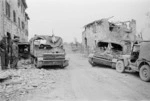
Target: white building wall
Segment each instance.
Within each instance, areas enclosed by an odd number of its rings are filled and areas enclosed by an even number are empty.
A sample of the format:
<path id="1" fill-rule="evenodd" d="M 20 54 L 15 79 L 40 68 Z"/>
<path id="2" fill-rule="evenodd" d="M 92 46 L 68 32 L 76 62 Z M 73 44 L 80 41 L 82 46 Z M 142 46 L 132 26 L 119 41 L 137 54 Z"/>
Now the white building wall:
<path id="1" fill-rule="evenodd" d="M 113 31 L 110 31 L 109 27 L 110 27 L 109 23 L 107 19 L 102 19 L 100 24 L 100 21 L 98 25 L 98 23 L 94 23 L 87 26 L 86 26 L 84 31 L 82 35 L 82 41 L 83 39 L 82 43 L 83 41 L 82 45 L 86 48 L 87 48 L 85 44 L 85 38 L 87 38 L 87 45 L 89 49 L 88 51 L 90 52 L 93 51 L 94 47 L 95 49 L 96 43 L 100 40 L 107 40 L 120 42 L 121 40 L 126 39 L 129 37 L 130 40 L 134 40 L 135 39 L 136 29 L 136 24 L 135 20 L 131 20 L 130 24 L 129 28 L 130 26 L 130 29 L 123 28 L 122 24 L 120 27 L 119 25 L 119 30 L 117 26 L 114 27 Z M 132 31 L 128 33 L 127 33 L 126 30 Z"/>
<path id="2" fill-rule="evenodd" d="M 21 6 L 24 7 L 22 2 L 20 2 L 20 6 L 18 6 L 18 0 L 4 0 L 0 0 L 0 4 L 2 5 L 3 2 L 3 6 L 1 6 L 0 7 L 4 9 L 2 9 L 0 9 L 0 21 L 1 23 L 3 21 L 2 16 L 4 16 L 4 24 L 2 23 L 0 25 L 0 33 L 4 33 L 6 35 L 8 34 L 6 33 L 10 33 L 12 38 L 15 36 L 13 35 L 16 35 L 20 37 L 20 41 L 23 42 L 29 41 L 28 40 L 28 36 L 25 34 L 26 32 L 27 29 L 28 31 L 28 27 L 26 27 L 27 26 L 29 26 L 25 24 L 28 24 L 28 20 L 26 21 L 25 22 L 25 7 L 23 12 L 21 12 Z M 10 7 L 10 17 L 9 19 L 6 15 L 6 1 L 9 3 Z M 17 12 L 16 13 L 16 22 L 13 21 L 13 11 Z M 22 27 L 22 23 L 23 21 L 25 25 L 25 27 L 23 30 Z M 18 21 L 18 20 L 18 16 L 20 19 L 20 27 Z M 4 14 L 3 15 L 3 10 L 4 10 Z M 19 0 L 21 1 L 23 0 Z M 3 31 L 4 29 L 4 32 Z"/>
<path id="3" fill-rule="evenodd" d="M 3 5 L 2 4 L 3 0 L 0 0 L 0 41 L 2 39 L 3 33 Z"/>

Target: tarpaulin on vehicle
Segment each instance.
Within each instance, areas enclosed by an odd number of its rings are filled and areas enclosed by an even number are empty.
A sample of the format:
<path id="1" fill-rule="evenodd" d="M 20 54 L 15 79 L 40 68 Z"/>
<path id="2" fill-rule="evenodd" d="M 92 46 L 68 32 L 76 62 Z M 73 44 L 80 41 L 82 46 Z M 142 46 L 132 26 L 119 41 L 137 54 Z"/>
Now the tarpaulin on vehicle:
<path id="1" fill-rule="evenodd" d="M 142 42 L 140 45 L 140 50 L 139 59 L 144 59 L 148 61 L 150 61 L 150 42 Z"/>
<path id="2" fill-rule="evenodd" d="M 61 47 L 63 45 L 63 41 L 62 38 L 61 38 L 57 36 L 50 36 L 42 35 L 38 35 L 34 37 L 29 41 L 32 42 L 36 40 L 40 40 L 41 39 L 46 40 L 46 44 L 51 46 L 52 47 Z"/>

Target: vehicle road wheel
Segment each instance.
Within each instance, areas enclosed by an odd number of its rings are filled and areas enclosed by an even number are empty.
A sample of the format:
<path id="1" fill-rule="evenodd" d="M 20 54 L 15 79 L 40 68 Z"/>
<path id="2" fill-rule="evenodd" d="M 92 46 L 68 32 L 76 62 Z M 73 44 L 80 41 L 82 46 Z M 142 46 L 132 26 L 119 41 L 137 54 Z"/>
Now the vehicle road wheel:
<path id="1" fill-rule="evenodd" d="M 97 65 L 92 61 L 94 60 L 90 58 L 89 61 L 89 63 L 93 66 Z"/>
<path id="2" fill-rule="evenodd" d="M 126 70 L 125 69 L 124 62 L 122 60 L 118 60 L 120 61 L 117 61 L 116 66 L 116 71 L 122 73 Z"/>
<path id="3" fill-rule="evenodd" d="M 140 69 L 140 74 L 139 72 L 140 76 L 140 77 L 142 80 L 147 82 L 150 81 L 150 66 L 148 65 L 143 65 Z"/>

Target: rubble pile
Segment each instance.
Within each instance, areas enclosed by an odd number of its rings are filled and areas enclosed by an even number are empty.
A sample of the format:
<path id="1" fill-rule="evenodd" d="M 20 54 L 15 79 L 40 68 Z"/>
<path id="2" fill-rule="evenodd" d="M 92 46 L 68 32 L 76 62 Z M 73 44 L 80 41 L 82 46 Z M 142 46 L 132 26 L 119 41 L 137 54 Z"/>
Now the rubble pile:
<path id="1" fill-rule="evenodd" d="M 32 68 L 33 67 L 29 65 L 25 65 L 29 68 L 30 66 L 31 68 L 29 69 L 23 69 L 13 70 L 9 70 L 8 69 L 7 74 L 9 74 L 10 79 L 8 79 L 4 82 L 0 82 L 0 99 L 5 99 L 6 101 L 7 97 L 9 99 L 13 98 L 13 100 L 16 96 L 23 95 L 24 95 L 30 92 L 31 91 L 37 90 L 38 89 L 42 90 L 47 89 L 52 89 L 50 88 L 44 88 L 47 87 L 53 87 L 53 83 L 54 85 L 56 81 L 57 80 L 55 75 L 57 74 L 54 72 L 49 71 L 44 69 L 38 69 Z M 18 95 L 13 95 L 16 94 Z M 23 67 L 25 67 L 24 65 Z"/>
<path id="2" fill-rule="evenodd" d="M 23 59 L 19 61 L 18 64 L 19 69 L 29 69 L 34 67 L 35 66 L 31 65 L 31 60 L 29 59 L 25 60 Z"/>

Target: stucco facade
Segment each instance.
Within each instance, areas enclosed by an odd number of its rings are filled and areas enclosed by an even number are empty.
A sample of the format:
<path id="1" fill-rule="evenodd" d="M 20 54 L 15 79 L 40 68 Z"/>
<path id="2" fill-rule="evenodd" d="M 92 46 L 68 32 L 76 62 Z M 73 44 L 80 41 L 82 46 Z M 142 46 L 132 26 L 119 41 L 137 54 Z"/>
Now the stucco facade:
<path id="1" fill-rule="evenodd" d="M 98 20 L 88 24 L 84 26 L 85 29 L 82 34 L 82 44 L 85 50 L 86 52 L 86 50 L 91 51 L 95 48 L 96 45 L 99 40 L 107 40 L 119 42 L 122 40 L 126 40 L 127 39 L 131 40 L 135 40 L 136 34 L 136 21 L 134 20 L 124 22 L 112 23 L 114 22 L 109 22 L 108 19 L 100 19 L 102 20 Z"/>
<path id="2" fill-rule="evenodd" d="M 26 0 L 0 0 L 0 39 L 4 36 L 10 35 L 13 40 L 14 36 L 19 36 L 20 38 L 20 42 L 24 42 L 28 41 L 28 22 L 29 18 L 27 13 L 25 11 L 27 8 Z"/>

